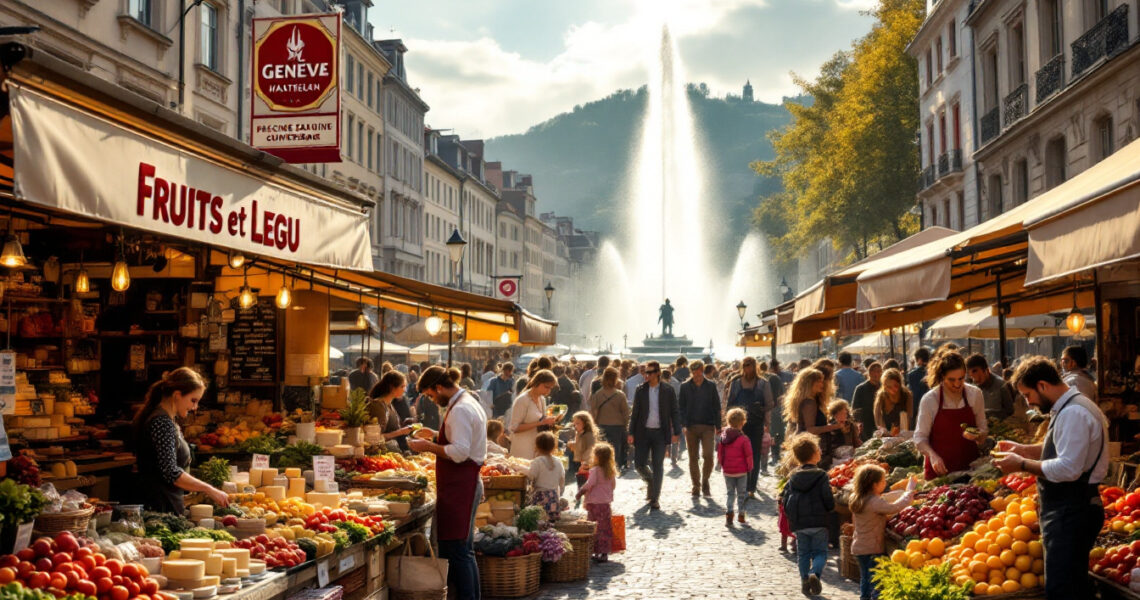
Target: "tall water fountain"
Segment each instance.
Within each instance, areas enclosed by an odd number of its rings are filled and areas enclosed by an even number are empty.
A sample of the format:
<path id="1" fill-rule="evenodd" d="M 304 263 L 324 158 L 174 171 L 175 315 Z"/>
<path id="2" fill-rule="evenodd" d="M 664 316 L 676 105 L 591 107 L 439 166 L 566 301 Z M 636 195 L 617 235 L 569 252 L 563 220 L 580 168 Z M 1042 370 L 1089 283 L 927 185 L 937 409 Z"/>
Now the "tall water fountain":
<path id="1" fill-rule="evenodd" d="M 700 137 L 696 131 L 677 49 L 667 27 L 662 30 L 659 47 L 649 65 L 648 102 L 633 172 L 629 174 L 629 197 L 616 200 L 627 204 L 628 212 L 616 238 L 603 243 L 595 270 L 583 275 L 580 302 L 589 315 L 581 329 L 607 340 L 616 348 L 626 344 L 642 351 L 665 343 L 648 336 L 661 334 L 658 309 L 667 297 L 675 308 L 676 338 L 691 337 L 690 356 L 711 344 L 720 357 L 739 353 L 733 347 L 739 324 L 735 306 L 741 299 L 757 308 L 774 305 L 776 298 L 763 239 L 752 233 L 741 243 L 737 256 L 718 256 L 711 250 L 718 235 L 727 230 L 723 218 L 750 218 L 745 214 L 723 215 L 711 201 Z M 679 339 L 671 347 L 685 346 L 685 339 Z"/>

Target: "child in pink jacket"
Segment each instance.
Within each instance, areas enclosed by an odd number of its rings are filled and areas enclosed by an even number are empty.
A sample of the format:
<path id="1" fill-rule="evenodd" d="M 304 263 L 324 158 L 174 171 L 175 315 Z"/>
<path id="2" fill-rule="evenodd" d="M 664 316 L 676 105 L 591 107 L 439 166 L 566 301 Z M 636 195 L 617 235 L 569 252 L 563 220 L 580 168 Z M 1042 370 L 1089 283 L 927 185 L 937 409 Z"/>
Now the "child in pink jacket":
<path id="1" fill-rule="evenodd" d="M 742 428 L 746 421 L 746 412 L 740 408 L 734 408 L 727 413 L 728 427 L 722 432 L 717 445 L 717 461 L 724 475 L 727 490 L 726 513 L 726 526 L 731 527 L 733 523 L 733 504 L 735 499 L 739 514 L 738 519 L 742 525 L 746 524 L 745 513 L 745 504 L 747 500 L 747 476 L 753 467 L 753 454 L 750 440 L 742 432 Z"/>

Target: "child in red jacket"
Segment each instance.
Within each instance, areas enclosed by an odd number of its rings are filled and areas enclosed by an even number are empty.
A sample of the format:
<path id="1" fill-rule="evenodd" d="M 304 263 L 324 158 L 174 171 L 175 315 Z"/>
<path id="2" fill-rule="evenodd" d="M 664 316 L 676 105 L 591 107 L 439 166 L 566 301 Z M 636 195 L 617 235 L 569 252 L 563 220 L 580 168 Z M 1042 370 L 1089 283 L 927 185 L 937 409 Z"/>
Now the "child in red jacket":
<path id="1" fill-rule="evenodd" d="M 733 509 L 734 498 L 738 509 L 738 520 L 742 525 L 746 524 L 745 511 L 745 504 L 747 500 L 747 477 L 753 466 L 753 454 L 750 439 L 741 432 L 747 418 L 745 411 L 738 407 L 729 411 L 727 415 L 728 426 L 723 432 L 718 440 L 717 449 L 717 461 L 724 475 L 727 490 L 726 513 L 726 526 L 732 527 L 734 514 Z"/>

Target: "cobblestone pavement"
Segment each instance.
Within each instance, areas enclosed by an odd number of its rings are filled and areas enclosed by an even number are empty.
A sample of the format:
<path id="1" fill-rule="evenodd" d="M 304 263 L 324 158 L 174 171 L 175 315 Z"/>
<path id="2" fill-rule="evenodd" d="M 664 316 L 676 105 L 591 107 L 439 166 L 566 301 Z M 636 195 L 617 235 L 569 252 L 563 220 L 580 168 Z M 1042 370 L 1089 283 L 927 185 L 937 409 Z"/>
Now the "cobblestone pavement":
<path id="1" fill-rule="evenodd" d="M 544 584 L 536 599 L 708 599 L 723 600 L 746 599 L 803 599 L 794 555 L 781 553 L 777 519 L 775 477 L 761 478 L 758 498 L 748 502 L 748 527 L 726 528 L 724 518 L 725 487 L 722 475 L 715 470 L 711 479 L 713 497 L 694 500 L 691 496 L 686 456 L 671 471 L 668 459 L 660 511 L 649 512 L 645 500 L 645 486 L 631 469 L 620 479 L 615 494 L 614 513 L 627 515 L 627 552 L 611 556 L 609 564 L 592 564 L 589 581 L 564 584 Z M 822 600 L 858 599 L 858 584 L 840 578 L 837 571 L 838 550 L 833 550 L 824 573 Z M 574 487 L 572 483 L 567 489 L 567 496 L 573 497 Z"/>

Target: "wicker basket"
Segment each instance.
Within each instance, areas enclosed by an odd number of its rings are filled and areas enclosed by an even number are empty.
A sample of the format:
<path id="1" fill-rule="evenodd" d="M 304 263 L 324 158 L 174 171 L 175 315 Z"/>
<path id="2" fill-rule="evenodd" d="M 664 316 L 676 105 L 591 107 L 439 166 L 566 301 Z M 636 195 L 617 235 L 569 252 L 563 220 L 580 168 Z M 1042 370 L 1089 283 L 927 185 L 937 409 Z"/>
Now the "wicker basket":
<path id="1" fill-rule="evenodd" d="M 558 521 L 552 526 L 557 530 L 568 535 L 573 534 L 594 534 L 596 531 L 596 522 L 581 520 L 579 521 Z"/>
<path id="2" fill-rule="evenodd" d="M 540 586 L 541 554 L 534 553 L 517 557 L 493 557 L 480 555 L 476 557 L 480 578 L 482 594 L 486 596 L 512 598 L 528 596 L 537 592 Z"/>
<path id="3" fill-rule="evenodd" d="M 447 587 L 440 590 L 416 591 L 408 591 L 392 589 L 388 589 L 388 596 L 389 600 L 447 600 Z"/>
<path id="4" fill-rule="evenodd" d="M 838 570 L 841 577 L 857 582 L 861 580 L 861 572 L 857 560 L 851 551 L 852 544 L 853 540 L 853 536 L 840 535 L 840 553 L 838 561 Z"/>
<path id="5" fill-rule="evenodd" d="M 78 535 L 82 535 L 87 531 L 90 520 L 95 510 L 94 506 L 89 505 L 81 510 L 56 513 L 42 513 L 35 519 L 34 531 L 43 535 L 52 535 L 65 531 L 70 531 Z"/>
<path id="6" fill-rule="evenodd" d="M 587 580 L 595 534 L 591 533 L 568 533 L 567 536 L 572 546 L 571 550 L 565 553 L 557 563 L 542 563 L 542 580 L 548 582 L 567 582 Z"/>
<path id="7" fill-rule="evenodd" d="M 503 476 L 483 477 L 484 490 L 527 490 L 527 477 L 524 475 L 501 475 Z"/>

